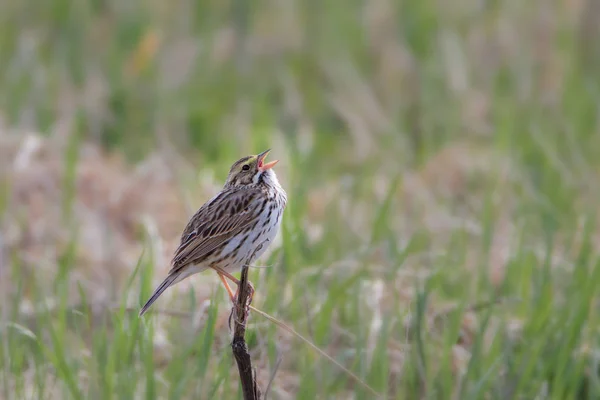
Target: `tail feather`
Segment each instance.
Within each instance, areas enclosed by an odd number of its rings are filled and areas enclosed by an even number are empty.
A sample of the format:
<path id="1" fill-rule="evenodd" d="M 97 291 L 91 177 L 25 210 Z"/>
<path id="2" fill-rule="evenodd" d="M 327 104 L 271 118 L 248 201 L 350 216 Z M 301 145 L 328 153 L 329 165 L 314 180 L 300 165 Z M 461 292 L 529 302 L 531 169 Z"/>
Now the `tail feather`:
<path id="1" fill-rule="evenodd" d="M 152 295 L 149 299 L 141 309 L 138 316 L 142 316 L 167 288 L 174 284 L 179 276 L 179 274 L 170 274 L 156 289 Z"/>

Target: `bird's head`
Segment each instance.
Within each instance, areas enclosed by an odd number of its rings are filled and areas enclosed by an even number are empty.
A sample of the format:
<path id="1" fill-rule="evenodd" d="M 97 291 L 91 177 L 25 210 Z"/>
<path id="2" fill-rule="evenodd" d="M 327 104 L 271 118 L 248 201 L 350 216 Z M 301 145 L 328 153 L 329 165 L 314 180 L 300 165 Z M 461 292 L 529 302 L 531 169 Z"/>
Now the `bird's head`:
<path id="1" fill-rule="evenodd" d="M 256 155 L 244 157 L 234 163 L 229 172 L 225 186 L 227 187 L 234 186 L 255 185 L 272 180 L 276 180 L 274 171 L 272 169 L 279 160 L 276 160 L 266 163 L 265 162 L 266 157 L 270 150 L 270 149 Z"/>

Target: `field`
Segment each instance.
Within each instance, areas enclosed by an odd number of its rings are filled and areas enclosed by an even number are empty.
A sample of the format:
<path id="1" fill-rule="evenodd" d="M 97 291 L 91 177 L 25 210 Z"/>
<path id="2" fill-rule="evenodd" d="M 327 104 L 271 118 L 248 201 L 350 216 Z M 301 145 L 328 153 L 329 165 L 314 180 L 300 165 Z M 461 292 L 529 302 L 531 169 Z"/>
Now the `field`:
<path id="1" fill-rule="evenodd" d="M 253 312 L 246 335 L 261 388 L 272 399 L 373 399 L 369 388 L 390 399 L 600 399 L 600 233 L 598 207 L 600 196 L 600 3 L 590 0 L 477 1 L 473 0 L 270 1 L 8 0 L 0 1 L 0 399 L 241 399 L 238 373 L 230 350 L 229 301 L 215 274 L 201 273 L 169 289 L 142 319 L 137 310 L 166 274 L 181 232 L 191 214 L 221 188 L 230 165 L 240 157 L 272 148 L 270 159 L 280 159 L 275 171 L 290 198 L 279 237 L 249 274 L 257 292 L 252 305 L 286 323 L 359 377 L 359 383 L 300 339 Z"/>

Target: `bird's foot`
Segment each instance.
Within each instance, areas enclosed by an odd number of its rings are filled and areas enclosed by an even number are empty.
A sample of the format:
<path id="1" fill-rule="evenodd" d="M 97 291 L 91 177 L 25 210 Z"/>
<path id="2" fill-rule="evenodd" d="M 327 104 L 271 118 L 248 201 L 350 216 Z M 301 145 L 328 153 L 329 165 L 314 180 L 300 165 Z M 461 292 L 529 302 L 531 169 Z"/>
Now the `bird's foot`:
<path id="1" fill-rule="evenodd" d="M 254 287 L 250 281 L 247 281 L 249 294 L 248 295 L 246 303 L 244 306 L 244 315 L 240 316 L 236 315 L 235 319 L 237 323 L 241 324 L 245 324 L 248 314 L 249 316 L 250 306 L 252 302 L 255 291 Z M 236 309 L 238 300 L 239 292 L 239 285 L 238 288 L 234 294 L 230 296 L 233 306 L 229 318 L 229 326 L 231 330 L 231 322 L 234 317 L 234 310 Z"/>
<path id="2" fill-rule="evenodd" d="M 249 310 L 249 306 L 251 305 L 255 291 L 254 287 L 250 281 L 247 281 L 248 289 L 249 292 L 245 306 L 247 311 Z M 235 304 L 237 302 L 240 290 L 239 285 L 235 293 L 232 298 L 232 302 Z"/>

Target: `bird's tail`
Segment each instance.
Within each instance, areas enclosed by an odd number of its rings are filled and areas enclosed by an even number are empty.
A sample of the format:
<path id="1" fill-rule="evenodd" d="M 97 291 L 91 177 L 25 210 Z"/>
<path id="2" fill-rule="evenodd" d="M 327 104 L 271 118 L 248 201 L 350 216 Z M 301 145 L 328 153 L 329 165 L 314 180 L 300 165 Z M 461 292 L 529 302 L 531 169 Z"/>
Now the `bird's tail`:
<path id="1" fill-rule="evenodd" d="M 139 312 L 139 316 L 142 316 L 150 307 L 160 296 L 166 289 L 176 282 L 180 274 L 178 273 L 175 273 L 168 275 L 166 279 L 158 286 L 152 295 L 149 299 L 144 305 Z"/>

